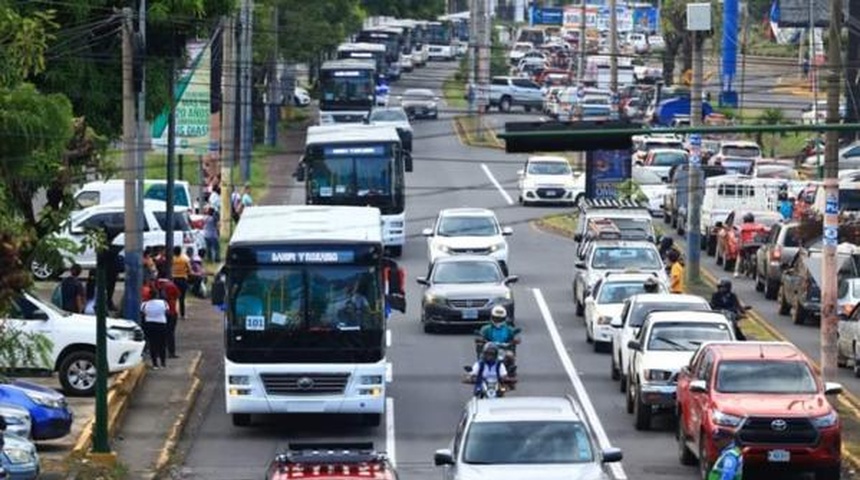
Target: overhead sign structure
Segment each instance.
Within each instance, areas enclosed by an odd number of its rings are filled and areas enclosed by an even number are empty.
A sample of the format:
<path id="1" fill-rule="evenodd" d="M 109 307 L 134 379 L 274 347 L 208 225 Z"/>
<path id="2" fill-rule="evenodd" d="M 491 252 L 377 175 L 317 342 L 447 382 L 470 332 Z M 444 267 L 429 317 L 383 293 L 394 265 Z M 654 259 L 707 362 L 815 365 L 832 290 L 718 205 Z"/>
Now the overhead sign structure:
<path id="1" fill-rule="evenodd" d="M 531 23 L 534 25 L 564 25 L 564 9 L 557 7 L 533 7 L 531 10 Z"/>
<path id="2" fill-rule="evenodd" d="M 598 150 L 586 152 L 586 199 L 615 199 L 619 198 L 618 188 L 621 183 L 630 179 L 631 173 L 630 150 Z"/>
<path id="3" fill-rule="evenodd" d="M 209 153 L 210 130 L 211 88 L 211 43 L 207 43 L 197 55 L 190 68 L 182 77 L 177 84 L 174 92 L 176 104 L 175 141 L 176 153 L 184 155 L 205 155 Z M 168 144 L 168 130 L 169 106 L 153 123 L 152 140 L 153 148 L 162 151 L 166 151 Z"/>
<path id="4" fill-rule="evenodd" d="M 811 15 L 815 27 L 824 28 L 829 27 L 830 19 L 830 12 L 831 0 L 774 0 L 770 13 L 771 21 L 775 21 L 780 27 L 785 27 L 808 28 Z M 846 14 L 844 18 L 848 18 L 849 4 L 848 0 L 843 0 L 843 10 Z"/>

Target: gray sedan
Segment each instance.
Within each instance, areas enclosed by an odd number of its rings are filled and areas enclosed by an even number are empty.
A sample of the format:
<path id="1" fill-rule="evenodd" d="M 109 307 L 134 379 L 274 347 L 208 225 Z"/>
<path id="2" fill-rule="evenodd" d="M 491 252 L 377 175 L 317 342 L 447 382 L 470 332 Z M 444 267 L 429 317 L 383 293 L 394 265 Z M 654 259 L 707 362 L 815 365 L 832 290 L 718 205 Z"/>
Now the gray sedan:
<path id="1" fill-rule="evenodd" d="M 514 297 L 509 285 L 517 281 L 517 276 L 504 276 L 498 262 L 491 257 L 472 255 L 460 255 L 438 258 L 431 267 L 428 277 L 418 277 L 417 282 L 425 287 L 422 299 L 422 310 L 421 319 L 425 333 L 431 333 L 441 326 L 456 327 L 475 327 L 489 322 L 491 309 L 498 305 L 506 307 L 511 323 L 514 317 Z"/>
<path id="2" fill-rule="evenodd" d="M 429 89 L 407 89 L 400 98 L 401 105 L 406 112 L 410 119 L 425 118 L 438 119 L 438 102 L 439 98 Z"/>

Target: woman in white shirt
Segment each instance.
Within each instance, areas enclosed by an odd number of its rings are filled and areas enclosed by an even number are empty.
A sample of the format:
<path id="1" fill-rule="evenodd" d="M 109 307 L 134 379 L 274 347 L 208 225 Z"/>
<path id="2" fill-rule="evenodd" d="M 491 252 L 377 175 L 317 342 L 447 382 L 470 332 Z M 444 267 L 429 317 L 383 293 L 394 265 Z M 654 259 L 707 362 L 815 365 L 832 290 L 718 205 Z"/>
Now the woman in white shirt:
<path id="1" fill-rule="evenodd" d="M 160 291 L 156 288 L 150 289 L 151 297 L 142 303 L 141 310 L 143 326 L 149 343 L 149 349 L 153 366 L 153 369 L 166 368 L 166 362 L 167 315 L 169 308 L 167 302 L 163 299 Z"/>

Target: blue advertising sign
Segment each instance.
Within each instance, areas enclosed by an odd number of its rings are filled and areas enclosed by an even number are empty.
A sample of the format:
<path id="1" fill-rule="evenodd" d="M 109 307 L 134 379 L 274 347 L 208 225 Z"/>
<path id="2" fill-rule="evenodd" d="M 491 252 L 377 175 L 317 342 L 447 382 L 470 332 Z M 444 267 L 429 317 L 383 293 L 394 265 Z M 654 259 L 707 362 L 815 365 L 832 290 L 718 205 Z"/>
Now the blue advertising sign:
<path id="1" fill-rule="evenodd" d="M 611 199 L 618 198 L 618 185 L 631 177 L 631 170 L 630 152 L 626 150 L 603 150 L 587 152 L 586 163 L 586 197 L 590 199 Z"/>
<path id="2" fill-rule="evenodd" d="M 658 14 L 657 8 L 652 6 L 635 6 L 632 13 L 633 29 L 636 31 L 655 32 L 657 30 Z"/>
<path id="3" fill-rule="evenodd" d="M 531 9 L 531 23 L 534 25 L 563 25 L 564 21 L 564 9 L 559 7 L 535 7 Z"/>

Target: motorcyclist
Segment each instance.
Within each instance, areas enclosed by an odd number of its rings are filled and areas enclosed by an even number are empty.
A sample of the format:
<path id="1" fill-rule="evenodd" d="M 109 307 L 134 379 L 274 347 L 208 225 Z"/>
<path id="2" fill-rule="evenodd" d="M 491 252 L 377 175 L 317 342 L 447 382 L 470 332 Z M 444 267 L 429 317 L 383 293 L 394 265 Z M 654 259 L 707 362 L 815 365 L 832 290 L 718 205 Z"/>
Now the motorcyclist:
<path id="1" fill-rule="evenodd" d="M 736 257 L 734 268 L 734 277 L 739 278 L 742 268 L 744 256 L 752 254 L 744 249 L 745 247 L 755 242 L 757 236 L 763 233 L 767 230 L 764 226 L 755 222 L 755 216 L 751 213 L 746 213 L 743 217 L 743 222 L 739 229 L 738 242 L 738 253 Z"/>
<path id="2" fill-rule="evenodd" d="M 733 322 L 736 338 L 742 341 L 747 340 L 739 326 L 739 318 L 746 309 L 741 304 L 737 296 L 732 291 L 732 282 L 727 279 L 721 279 L 718 284 L 717 290 L 712 296 L 710 302 L 711 308 L 716 311 L 724 311 L 729 312 L 734 315 Z"/>
<path id="3" fill-rule="evenodd" d="M 466 374 L 465 381 L 474 385 L 474 393 L 479 396 L 484 381 L 495 381 L 498 385 L 508 380 L 508 372 L 503 362 L 499 361 L 498 348 L 494 343 L 489 342 L 484 345 L 481 359 L 475 362 L 470 372 Z"/>
<path id="4" fill-rule="evenodd" d="M 672 238 L 667 236 L 663 236 L 660 240 L 659 251 L 661 258 L 666 259 L 668 252 L 674 249 L 674 242 Z"/>
<path id="5" fill-rule="evenodd" d="M 504 358 L 502 359 L 508 370 L 509 375 L 512 376 L 516 375 L 515 356 L 512 346 L 521 342 L 518 337 L 519 329 L 512 327 L 507 321 L 507 311 L 505 307 L 498 305 L 491 310 L 491 322 L 483 327 L 479 330 L 479 342 L 494 343 L 496 347 L 504 352 Z"/>
<path id="6" fill-rule="evenodd" d="M 708 480 L 741 480 L 743 477 L 743 452 L 740 446 L 740 442 L 737 434 L 735 434 L 730 441 L 721 452 L 718 458 L 711 469 L 707 477 Z"/>

